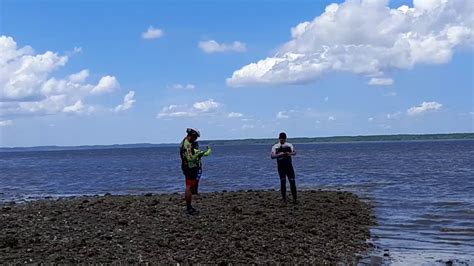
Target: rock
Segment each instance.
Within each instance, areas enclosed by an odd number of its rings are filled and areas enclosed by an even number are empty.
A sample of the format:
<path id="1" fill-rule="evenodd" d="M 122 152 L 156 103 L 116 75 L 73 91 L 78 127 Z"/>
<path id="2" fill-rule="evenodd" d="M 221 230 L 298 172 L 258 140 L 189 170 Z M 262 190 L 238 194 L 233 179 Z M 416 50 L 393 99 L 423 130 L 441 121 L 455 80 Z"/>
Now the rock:
<path id="1" fill-rule="evenodd" d="M 84 264 L 92 262 L 122 264 L 130 259 L 130 263 L 170 264 L 179 262 L 185 264 L 219 263 L 232 264 L 299 264 L 322 265 L 351 260 L 357 254 L 363 253 L 370 245 L 364 241 L 370 239 L 371 209 L 365 203 L 355 199 L 351 193 L 338 194 L 330 191 L 319 192 L 301 191 L 301 201 L 298 207 L 287 205 L 282 207 L 279 201 L 279 192 L 255 191 L 203 193 L 194 204 L 203 212 L 198 216 L 190 216 L 183 213 L 184 205 L 183 195 L 170 194 L 147 196 L 108 196 L 67 198 L 60 201 L 46 201 L 29 202 L 4 212 L 0 209 L 0 246 L 0 260 L 8 264 L 26 263 L 31 257 L 35 263 L 54 264 Z M 354 212 L 358 215 L 350 216 L 349 212 Z M 57 222 L 52 222 L 52 217 L 56 218 Z"/>
<path id="2" fill-rule="evenodd" d="M 2 237 L 0 237 L 0 248 L 8 248 L 6 247 L 12 248 L 18 246 L 19 242 L 18 239 L 12 236 L 7 236 L 9 235 Z"/>
<path id="3" fill-rule="evenodd" d="M 151 193 L 147 193 L 143 196 L 148 197 L 150 197 L 154 195 Z"/>
<path id="4" fill-rule="evenodd" d="M 128 225 L 128 221 L 124 219 L 122 219 L 118 221 L 117 224 L 120 225 L 124 226 Z"/>
<path id="5" fill-rule="evenodd" d="M 242 207 L 238 206 L 234 206 L 232 209 L 233 212 L 238 213 L 242 213 Z"/>

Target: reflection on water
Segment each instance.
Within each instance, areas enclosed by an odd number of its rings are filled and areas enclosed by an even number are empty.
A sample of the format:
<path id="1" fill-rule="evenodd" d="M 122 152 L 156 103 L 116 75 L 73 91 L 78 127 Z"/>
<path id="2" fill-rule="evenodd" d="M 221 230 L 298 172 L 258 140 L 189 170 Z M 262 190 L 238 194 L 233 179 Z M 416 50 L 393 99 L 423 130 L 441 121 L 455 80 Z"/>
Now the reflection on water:
<path id="1" fill-rule="evenodd" d="M 372 230 L 374 244 L 382 249 L 382 253 L 390 252 L 390 262 L 405 264 L 454 259 L 474 260 L 474 159 L 474 141 L 426 141 L 416 142 L 340 143 L 294 145 L 299 153 L 294 161 L 299 189 L 324 188 L 336 188 L 353 191 L 373 202 L 378 223 Z M 59 196 L 112 193 L 117 194 L 139 194 L 149 192 L 161 193 L 182 191 L 184 182 L 181 172 L 177 147 L 116 149 L 37 152 L 0 152 L 0 201 L 14 200 L 18 201 L 35 199 L 47 196 Z M 200 188 L 202 192 L 210 191 L 278 188 L 279 184 L 274 161 L 270 160 L 270 146 L 254 145 L 250 146 L 217 146 L 213 155 L 205 160 L 203 179 Z"/>

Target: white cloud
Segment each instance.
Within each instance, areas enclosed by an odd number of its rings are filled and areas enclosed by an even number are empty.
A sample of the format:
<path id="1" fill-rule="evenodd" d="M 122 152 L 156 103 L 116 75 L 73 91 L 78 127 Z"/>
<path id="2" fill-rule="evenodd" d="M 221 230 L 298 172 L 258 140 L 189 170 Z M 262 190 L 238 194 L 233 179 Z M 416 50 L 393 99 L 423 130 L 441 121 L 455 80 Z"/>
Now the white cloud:
<path id="1" fill-rule="evenodd" d="M 423 102 L 421 105 L 409 108 L 407 111 L 407 114 L 410 115 L 416 115 L 432 111 L 435 111 L 441 109 L 443 105 L 439 103 L 435 102 Z"/>
<path id="2" fill-rule="evenodd" d="M 11 120 L 1 120 L 0 123 L 0 127 L 5 127 L 13 125 L 13 121 Z"/>
<path id="3" fill-rule="evenodd" d="M 283 111 L 279 111 L 276 116 L 277 119 L 288 119 L 290 117 L 288 113 L 288 112 Z"/>
<path id="4" fill-rule="evenodd" d="M 328 121 L 334 121 L 337 119 L 333 116 L 329 116 L 328 119 Z"/>
<path id="5" fill-rule="evenodd" d="M 207 53 L 230 52 L 228 51 L 239 52 L 245 52 L 246 50 L 246 44 L 238 41 L 235 41 L 231 44 L 222 43 L 220 44 L 214 40 L 210 40 L 208 41 L 203 41 L 199 42 L 198 47 Z"/>
<path id="6" fill-rule="evenodd" d="M 81 100 L 79 100 L 73 105 L 64 107 L 62 111 L 65 113 L 82 113 L 84 110 L 84 105 Z"/>
<path id="7" fill-rule="evenodd" d="M 373 122 L 374 118 L 373 117 L 369 117 L 368 120 L 368 122 Z"/>
<path id="8" fill-rule="evenodd" d="M 48 51 L 43 54 L 33 55 L 33 49 L 29 46 L 17 49 L 16 43 L 12 37 L 0 36 L 0 65 L 0 99 L 17 100 L 38 96 L 37 88 L 47 79 L 49 74 L 56 69 L 66 64 L 68 60 L 68 56 L 59 56 L 58 54 Z"/>
<path id="9" fill-rule="evenodd" d="M 105 76 L 101 78 L 99 82 L 91 91 L 92 94 L 100 94 L 113 92 L 115 89 L 119 88 L 119 84 L 115 77 L 111 76 Z"/>
<path id="10" fill-rule="evenodd" d="M 395 82 L 394 81 L 392 78 L 371 78 L 369 82 L 367 83 L 370 85 L 386 86 L 391 85 Z"/>
<path id="11" fill-rule="evenodd" d="M 245 124 L 243 125 L 242 126 L 243 131 L 244 130 L 249 129 L 254 129 L 255 127 L 255 125 L 249 124 Z"/>
<path id="12" fill-rule="evenodd" d="M 0 36 L 0 116 L 4 117 L 21 115 L 25 116 L 44 115 L 50 115 L 60 113 L 68 113 L 72 114 L 89 113 L 96 109 L 85 104 L 85 98 L 99 94 L 112 92 L 119 87 L 119 83 L 114 76 L 103 76 L 96 85 L 86 82 L 90 75 L 89 70 L 85 69 L 77 73 L 71 74 L 63 78 L 52 77 L 54 71 L 68 63 L 68 56 L 62 56 L 50 51 L 43 53 L 36 54 L 32 48 L 28 46 L 20 48 L 12 37 Z"/>
<path id="13" fill-rule="evenodd" d="M 239 118 L 243 117 L 243 114 L 242 113 L 232 112 L 228 114 L 228 118 Z"/>
<path id="14" fill-rule="evenodd" d="M 129 91 L 124 97 L 123 103 L 115 107 L 114 111 L 117 112 L 125 111 L 133 107 L 133 106 L 136 101 L 134 98 L 135 92 L 133 91 Z"/>
<path id="15" fill-rule="evenodd" d="M 325 102 L 329 101 L 329 97 L 325 97 L 324 100 Z"/>
<path id="16" fill-rule="evenodd" d="M 177 83 L 179 84 L 174 84 L 170 87 L 177 90 L 193 90 L 197 87 L 193 84 L 188 84 L 184 85 Z"/>
<path id="17" fill-rule="evenodd" d="M 70 75 L 69 78 L 70 81 L 76 83 L 81 83 L 85 82 L 85 81 L 89 76 L 90 75 L 89 70 L 86 69 L 74 74 Z"/>
<path id="18" fill-rule="evenodd" d="M 164 35 L 164 31 L 161 29 L 155 28 L 152 26 L 150 26 L 147 30 L 147 31 L 142 33 L 142 38 L 147 40 L 159 38 L 163 36 Z"/>
<path id="19" fill-rule="evenodd" d="M 162 118 L 185 117 L 190 117 L 208 115 L 214 115 L 219 107 L 223 105 L 217 102 L 212 99 L 207 99 L 209 100 L 194 103 L 192 106 L 186 105 L 175 105 L 175 104 L 163 107 L 161 111 L 157 114 L 157 118 Z"/>
<path id="20" fill-rule="evenodd" d="M 415 0 L 412 8 L 405 6 L 392 10 L 388 5 L 388 0 L 369 0 L 353 1 L 347 0 L 345 3 L 327 5 L 325 12 L 312 20 L 301 23 L 292 29 L 292 39 L 278 48 L 276 55 L 247 65 L 234 72 L 231 78 L 227 78 L 227 84 L 235 87 L 251 85 L 294 84 L 312 81 L 329 72 L 346 71 L 373 77 L 381 77 L 387 69 L 409 69 L 418 64 L 440 64 L 449 62 L 456 48 L 462 46 L 472 46 L 474 18 L 474 6 L 470 0 Z"/>
<path id="21" fill-rule="evenodd" d="M 207 112 L 214 109 L 218 108 L 220 105 L 219 103 L 214 101 L 213 99 L 211 99 L 201 102 L 197 102 L 193 104 L 193 107 L 198 110 L 203 112 Z"/>

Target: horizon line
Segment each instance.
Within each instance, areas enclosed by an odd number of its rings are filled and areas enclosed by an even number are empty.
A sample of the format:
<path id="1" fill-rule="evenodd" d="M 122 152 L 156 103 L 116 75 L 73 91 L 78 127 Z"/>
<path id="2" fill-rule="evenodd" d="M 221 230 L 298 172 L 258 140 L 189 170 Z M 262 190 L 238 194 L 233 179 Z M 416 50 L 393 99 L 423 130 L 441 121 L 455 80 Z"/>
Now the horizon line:
<path id="1" fill-rule="evenodd" d="M 0 146 L 0 149 L 18 149 L 41 148 L 45 148 L 49 147 L 53 148 L 67 148 L 86 147 L 109 146 L 116 146 L 139 145 L 174 145 L 180 142 L 165 142 L 159 143 L 139 142 L 136 143 L 126 143 L 118 144 L 120 143 L 110 144 L 93 144 L 71 145 L 49 145 L 27 146 Z M 307 137 L 309 136 L 288 137 L 289 140 L 294 139 L 318 139 L 350 137 L 350 138 L 363 137 L 391 136 L 418 136 L 441 135 L 453 135 L 470 134 L 474 134 L 474 132 L 455 132 L 453 133 L 406 133 L 388 134 L 366 135 L 343 135 L 321 136 L 315 136 Z M 226 139 L 206 139 L 198 140 L 203 142 L 222 141 L 232 141 L 255 140 L 262 140 L 279 139 L 276 137 L 265 137 L 261 138 L 248 138 Z"/>

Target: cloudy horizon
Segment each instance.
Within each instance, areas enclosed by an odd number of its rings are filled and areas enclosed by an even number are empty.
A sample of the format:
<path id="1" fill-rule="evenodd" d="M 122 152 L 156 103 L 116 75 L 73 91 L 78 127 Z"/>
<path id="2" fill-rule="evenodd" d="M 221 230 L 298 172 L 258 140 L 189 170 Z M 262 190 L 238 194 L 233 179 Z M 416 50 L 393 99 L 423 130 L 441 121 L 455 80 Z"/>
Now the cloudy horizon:
<path id="1" fill-rule="evenodd" d="M 214 4 L 203 2 L 199 5 L 184 1 L 182 5 L 148 2 L 146 11 L 139 4 L 125 3 L 109 6 L 104 3 L 73 2 L 68 5 L 60 2 L 4 1 L 0 33 L 0 147 L 57 145 L 64 146 L 139 143 L 176 143 L 184 136 L 186 127 L 199 127 L 203 139 L 273 138 L 281 131 L 288 132 L 289 137 L 313 137 L 351 135 L 423 134 L 474 132 L 474 5 L 467 0 L 361 1 L 346 0 L 296 3 L 278 2 L 272 5 L 265 2 Z M 251 3 L 257 13 L 245 12 Z M 187 20 L 175 19 L 178 13 Z"/>

